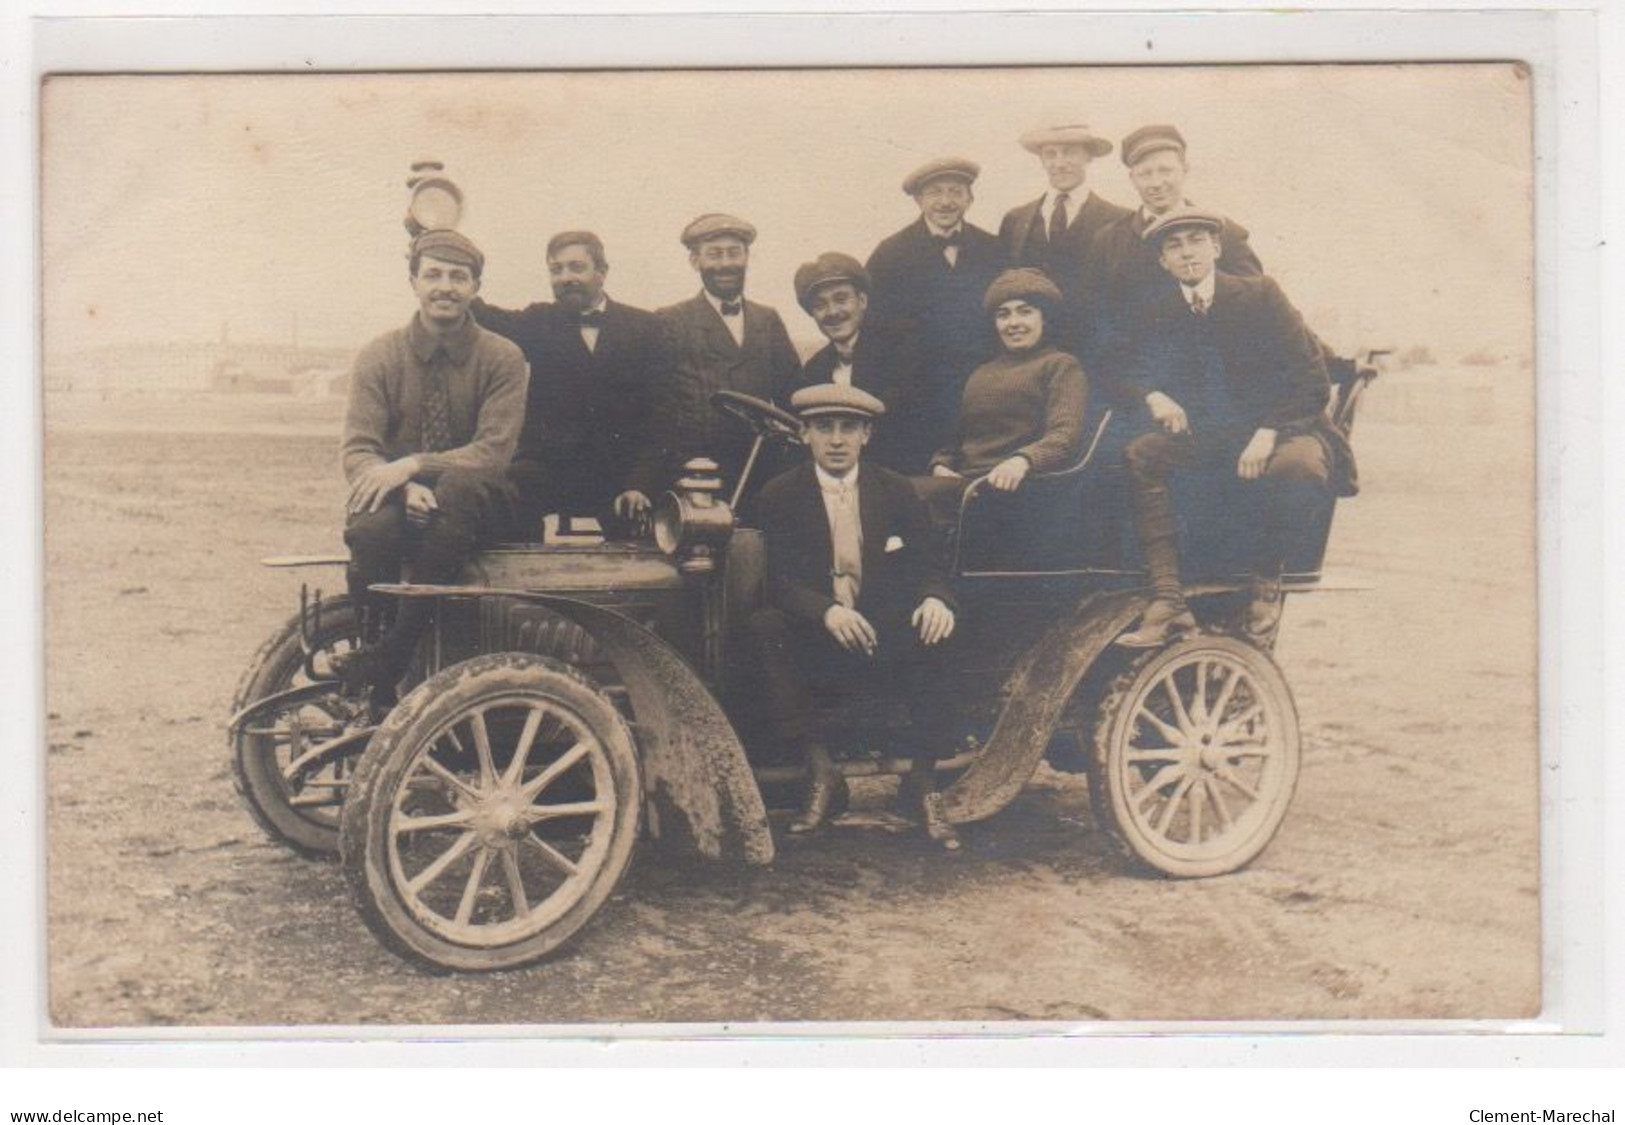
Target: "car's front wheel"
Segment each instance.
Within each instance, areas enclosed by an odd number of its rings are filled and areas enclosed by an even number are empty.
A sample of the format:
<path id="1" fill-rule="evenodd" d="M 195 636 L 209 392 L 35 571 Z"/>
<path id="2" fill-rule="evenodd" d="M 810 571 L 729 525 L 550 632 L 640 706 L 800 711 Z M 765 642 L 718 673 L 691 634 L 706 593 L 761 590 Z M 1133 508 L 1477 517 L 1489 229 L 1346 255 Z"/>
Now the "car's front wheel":
<path id="1" fill-rule="evenodd" d="M 358 767 L 340 827 L 345 872 L 362 917 L 388 948 L 427 967 L 444 970 L 497 970 L 529 964 L 556 950 L 584 926 L 610 895 L 630 863 L 641 820 L 642 789 L 632 730 L 609 698 L 574 668 L 545 656 L 509 653 L 476 657 L 439 672 L 403 699 L 378 731 Z"/>

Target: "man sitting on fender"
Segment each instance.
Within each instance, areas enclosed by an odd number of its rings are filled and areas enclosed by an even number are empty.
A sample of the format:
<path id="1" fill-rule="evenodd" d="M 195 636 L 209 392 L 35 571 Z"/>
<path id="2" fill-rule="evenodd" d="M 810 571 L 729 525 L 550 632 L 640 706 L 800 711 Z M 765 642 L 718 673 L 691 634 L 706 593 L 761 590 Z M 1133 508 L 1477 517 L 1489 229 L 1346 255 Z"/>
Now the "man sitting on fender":
<path id="1" fill-rule="evenodd" d="M 748 621 L 752 657 L 761 672 L 767 716 L 776 737 L 805 753 L 810 775 L 807 807 L 788 827 L 795 835 L 815 830 L 845 796 L 845 781 L 813 728 L 813 688 L 835 691 L 878 680 L 901 692 L 910 709 L 913 765 L 904 792 L 918 802 L 926 832 L 950 851 L 960 846 L 935 787 L 934 760 L 952 746 L 937 657 L 955 627 L 954 598 L 939 559 L 935 557 L 930 515 L 907 478 L 878 464 L 860 465 L 862 452 L 885 405 L 860 388 L 826 383 L 797 390 L 790 401 L 806 423 L 804 438 L 812 458 L 771 481 L 759 495 L 759 515 L 767 552 L 767 605 Z"/>
<path id="2" fill-rule="evenodd" d="M 1267 276 L 1238 277 L 1216 272 L 1223 218 L 1210 212 L 1186 208 L 1168 212 L 1146 227 L 1143 235 L 1169 276 L 1134 312 L 1132 360 L 1125 369 L 1106 372 L 1106 386 L 1120 402 L 1150 422 L 1150 431 L 1133 439 L 1125 449 L 1136 521 L 1155 597 L 1136 630 L 1119 639 L 1130 647 L 1155 647 L 1197 624 L 1183 597 L 1169 477 L 1178 470 L 1223 466 L 1262 490 L 1263 521 L 1253 559 L 1253 596 L 1245 621 L 1249 635 L 1270 636 L 1280 618 L 1282 569 L 1296 490 L 1328 484 L 1328 448 L 1317 432 L 1330 394 L 1323 358 L 1302 319 L 1275 282 Z"/>

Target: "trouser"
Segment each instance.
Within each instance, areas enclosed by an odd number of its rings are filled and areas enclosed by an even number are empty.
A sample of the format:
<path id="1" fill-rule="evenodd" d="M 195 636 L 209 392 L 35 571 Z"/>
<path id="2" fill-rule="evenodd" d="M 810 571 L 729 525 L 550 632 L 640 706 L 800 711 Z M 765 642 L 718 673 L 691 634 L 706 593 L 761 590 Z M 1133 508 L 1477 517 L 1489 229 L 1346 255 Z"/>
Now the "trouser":
<path id="1" fill-rule="evenodd" d="M 532 460 L 515 460 L 507 472 L 515 491 L 512 525 L 505 534 L 520 542 L 541 542 L 543 518 L 549 514 L 578 517 L 585 516 L 596 519 L 606 539 L 623 540 L 635 538 L 640 530 L 638 522 L 621 518 L 614 512 L 614 496 L 605 497 L 601 486 L 585 488 L 563 484 L 545 465 Z"/>
<path id="2" fill-rule="evenodd" d="M 409 564 L 413 582 L 447 584 L 457 582 L 464 566 L 481 546 L 499 539 L 512 520 L 514 489 L 503 470 L 455 470 L 442 474 L 433 486 L 438 509 L 425 526 L 415 526 L 407 518 L 401 489 L 376 511 L 351 515 L 343 535 L 352 555 L 346 572 L 350 595 L 374 622 L 382 621 L 393 603 L 393 620 L 375 641 L 388 670 L 398 678 L 409 662 L 416 645 L 432 619 L 432 602 L 423 598 L 390 598 L 374 594 L 367 588 L 374 584 L 400 582 L 404 564 Z"/>
<path id="3" fill-rule="evenodd" d="M 1234 436 L 1174 435 L 1155 430 L 1135 438 L 1127 445 L 1124 456 L 1130 477 L 1134 515 L 1155 597 L 1177 601 L 1182 599 L 1176 525 L 1168 478 L 1176 471 L 1203 468 L 1233 473 L 1247 439 Z M 1261 523 L 1252 553 L 1254 577 L 1269 581 L 1280 577 L 1294 513 L 1304 510 L 1300 496 L 1304 489 L 1324 490 L 1330 477 L 1326 445 L 1311 433 L 1279 438 L 1262 477 L 1250 484 L 1260 490 Z"/>
<path id="4" fill-rule="evenodd" d="M 851 654 L 841 647 L 821 622 L 799 619 L 773 607 L 759 610 L 746 622 L 751 654 L 758 672 L 761 702 L 773 734 L 785 744 L 804 743 L 815 734 L 815 698 L 838 699 L 852 693 L 862 684 L 867 691 L 877 688 L 905 701 L 911 719 L 907 755 L 921 762 L 952 755 L 954 730 L 944 684 L 948 681 L 941 663 L 946 640 L 930 647 L 922 643 L 909 619 L 914 608 L 881 611 L 860 607 L 880 639 L 873 655 Z"/>

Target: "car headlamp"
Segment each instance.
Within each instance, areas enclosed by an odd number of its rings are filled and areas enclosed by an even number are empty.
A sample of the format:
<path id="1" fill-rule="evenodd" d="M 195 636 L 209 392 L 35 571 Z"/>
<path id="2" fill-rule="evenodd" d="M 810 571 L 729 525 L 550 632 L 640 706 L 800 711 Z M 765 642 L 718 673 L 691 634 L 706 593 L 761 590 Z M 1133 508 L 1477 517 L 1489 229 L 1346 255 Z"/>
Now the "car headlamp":
<path id="1" fill-rule="evenodd" d="M 686 574 L 704 574 L 714 571 L 716 557 L 730 539 L 734 526 L 734 517 L 729 505 L 718 497 L 722 485 L 715 462 L 700 457 L 684 465 L 685 474 L 674 487 L 656 500 L 652 514 L 652 525 L 656 544 L 661 551 L 679 559 L 679 570 Z"/>

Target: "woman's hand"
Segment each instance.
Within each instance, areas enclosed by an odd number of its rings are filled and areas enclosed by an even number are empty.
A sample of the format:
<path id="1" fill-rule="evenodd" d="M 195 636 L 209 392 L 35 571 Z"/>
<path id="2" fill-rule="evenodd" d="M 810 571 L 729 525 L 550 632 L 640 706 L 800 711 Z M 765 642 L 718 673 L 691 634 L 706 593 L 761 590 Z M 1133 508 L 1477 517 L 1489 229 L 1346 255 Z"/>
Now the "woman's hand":
<path id="1" fill-rule="evenodd" d="M 959 478 L 963 475 L 944 464 L 939 463 L 933 465 L 931 471 L 933 476 L 938 477 Z"/>
<path id="2" fill-rule="evenodd" d="M 1020 486 L 1031 469 L 1031 463 L 1023 456 L 1018 455 L 1009 458 L 995 466 L 987 475 L 988 483 L 998 491 L 1013 492 Z"/>
<path id="3" fill-rule="evenodd" d="M 1154 391 L 1146 396 L 1145 402 L 1153 420 L 1166 432 L 1175 435 L 1189 432 L 1189 422 L 1185 411 L 1174 399 L 1163 393 Z"/>
<path id="4" fill-rule="evenodd" d="M 1270 428 L 1260 428 L 1255 433 L 1238 459 L 1237 468 L 1238 476 L 1244 480 L 1256 480 L 1263 476 L 1277 441 L 1277 431 Z"/>

